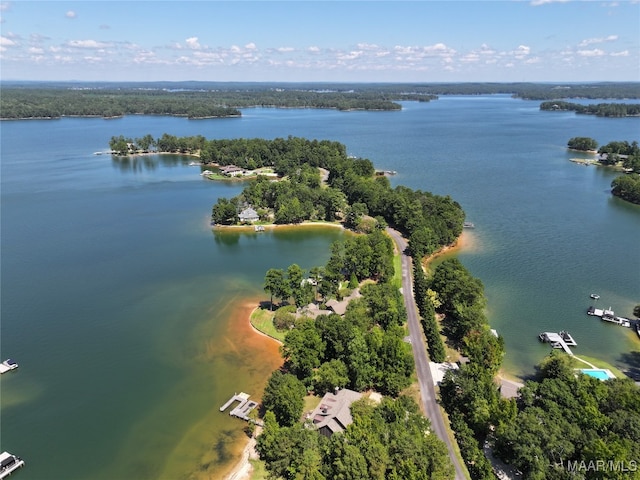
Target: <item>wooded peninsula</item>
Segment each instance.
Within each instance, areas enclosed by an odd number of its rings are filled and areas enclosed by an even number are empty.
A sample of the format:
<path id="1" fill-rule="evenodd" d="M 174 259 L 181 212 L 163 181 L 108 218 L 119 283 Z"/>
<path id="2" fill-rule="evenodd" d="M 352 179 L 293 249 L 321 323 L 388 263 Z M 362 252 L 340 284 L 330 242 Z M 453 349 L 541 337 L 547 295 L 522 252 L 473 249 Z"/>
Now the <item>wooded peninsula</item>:
<path id="1" fill-rule="evenodd" d="M 290 137 L 286 139 L 199 140 L 198 147 L 207 160 L 223 165 L 248 163 L 272 167 L 279 180 L 257 177 L 236 198 L 220 198 L 211 210 L 213 223 L 231 225 L 242 221 L 238 214 L 250 207 L 257 213 L 252 222 L 298 223 L 304 220 L 338 221 L 358 234 L 332 245 L 329 261 L 306 272 L 297 265 L 266 271 L 264 287 L 276 312 L 273 325 L 284 332 L 283 367 L 270 376 L 263 399 L 264 427 L 257 440 L 257 448 L 268 472 L 275 478 L 327 478 L 376 479 L 397 478 L 417 480 L 454 478 L 452 467 L 442 442 L 431 431 L 430 421 L 422 416 L 408 389 L 415 367 L 405 341 L 406 315 L 393 262 L 393 247 L 384 230 L 389 225 L 409 239 L 408 249 L 414 260 L 414 295 L 420 314 L 431 362 L 443 362 L 452 352 L 467 359 L 456 368 L 448 371 L 440 387 L 440 397 L 471 479 L 492 479 L 496 476 L 483 448 L 487 445 L 526 479 L 565 479 L 569 468 L 582 478 L 637 478 L 640 453 L 640 392 L 628 377 L 603 381 L 576 373 L 575 359 L 555 352 L 541 363 L 537 376 L 526 383 L 515 399 L 503 396 L 495 380 L 504 354 L 504 341 L 489 329 L 482 281 L 473 277 L 457 259 L 446 260 L 430 272 L 423 269 L 423 258 L 455 241 L 463 229 L 464 212 L 453 199 L 401 186 L 391 188 L 388 178 L 377 175 L 369 159 L 347 157 L 345 146 L 337 142 Z M 341 402 L 340 390 L 350 395 L 348 425 L 310 428 L 326 416 L 332 401 Z M 324 409 L 304 420 L 303 411 L 306 397 L 330 395 Z M 344 310 L 326 310 L 332 303 L 351 299 Z M 319 311 L 318 316 L 304 313 L 305 304 Z M 384 394 L 383 400 L 372 400 L 371 390 Z M 598 471 L 590 464 L 605 461 Z"/>
<path id="2" fill-rule="evenodd" d="M 341 83 L 289 83 L 195 82 L 4 82 L 0 83 L 0 119 L 53 119 L 68 116 L 104 117 L 109 118 L 135 114 L 184 116 L 190 118 L 220 118 L 242 116 L 239 109 L 254 107 L 303 108 L 329 108 L 343 111 L 358 110 L 392 111 L 402 109 L 398 102 L 407 100 L 426 102 L 437 99 L 439 95 L 464 95 L 509 94 L 516 98 L 532 100 L 552 100 L 559 105 L 567 98 L 638 99 L 640 90 L 638 82 L 617 83 L 553 84 L 519 83 L 463 83 L 441 84 L 416 83 L 398 84 L 372 83 L 361 84 Z M 635 111 L 633 105 L 627 105 L 627 111 Z"/>

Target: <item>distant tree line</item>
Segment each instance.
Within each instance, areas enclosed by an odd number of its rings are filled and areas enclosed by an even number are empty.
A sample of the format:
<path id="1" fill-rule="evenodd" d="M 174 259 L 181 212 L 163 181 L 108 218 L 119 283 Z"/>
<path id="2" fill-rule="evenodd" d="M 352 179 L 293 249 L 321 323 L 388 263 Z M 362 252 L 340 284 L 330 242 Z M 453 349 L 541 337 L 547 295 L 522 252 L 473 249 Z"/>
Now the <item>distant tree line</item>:
<path id="1" fill-rule="evenodd" d="M 133 90 L 128 90 L 61 89 L 3 88 L 0 103 L 1 119 L 56 118 L 68 116 L 95 117 L 116 117 L 137 114 L 182 116 L 192 118 L 225 117 L 240 116 L 241 112 L 237 108 L 229 106 L 212 97 L 207 97 L 197 92 L 178 92 L 174 93 Z"/>
<path id="2" fill-rule="evenodd" d="M 34 118 L 59 118 L 63 116 L 91 116 L 112 117 L 135 114 L 186 116 L 190 118 L 225 117 L 242 115 L 238 109 L 254 107 L 323 108 L 343 110 L 400 110 L 399 101 L 428 101 L 437 99 L 439 95 L 471 95 L 508 94 L 518 98 L 537 100 L 554 100 L 554 104 L 567 98 L 618 99 L 636 99 L 640 96 L 637 82 L 569 84 L 502 83 L 410 83 L 392 84 L 380 83 L 350 84 L 294 83 L 154 82 L 2 82 L 0 100 L 0 118 L 9 119 Z M 620 116 L 619 107 L 606 108 L 606 115 Z M 632 114 L 629 109 L 625 115 Z"/>
<path id="3" fill-rule="evenodd" d="M 555 111 L 574 111 L 579 114 L 586 114 L 604 117 L 617 117 L 640 116 L 640 104 L 608 103 L 604 103 L 585 105 L 573 103 L 558 100 L 554 101 L 543 102 L 540 106 L 540 110 Z"/>

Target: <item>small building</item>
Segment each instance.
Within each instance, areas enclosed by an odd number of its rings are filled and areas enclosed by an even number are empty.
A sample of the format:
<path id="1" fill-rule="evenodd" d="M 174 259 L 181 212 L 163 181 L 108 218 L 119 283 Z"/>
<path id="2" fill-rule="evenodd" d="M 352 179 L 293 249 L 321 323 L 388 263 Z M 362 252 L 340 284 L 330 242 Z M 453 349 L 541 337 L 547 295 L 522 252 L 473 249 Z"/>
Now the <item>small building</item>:
<path id="1" fill-rule="evenodd" d="M 348 389 L 337 389 L 332 393 L 327 393 L 311 415 L 312 420 L 314 425 L 323 436 L 330 437 L 335 433 L 343 432 L 349 424 L 353 423 L 353 419 L 351 415 L 350 408 L 352 403 L 362 398 L 362 394 Z"/>
<path id="2" fill-rule="evenodd" d="M 253 208 L 249 207 L 241 211 L 239 215 L 239 220 L 242 222 L 247 222 L 252 223 L 258 220 L 259 220 L 259 215 Z"/>

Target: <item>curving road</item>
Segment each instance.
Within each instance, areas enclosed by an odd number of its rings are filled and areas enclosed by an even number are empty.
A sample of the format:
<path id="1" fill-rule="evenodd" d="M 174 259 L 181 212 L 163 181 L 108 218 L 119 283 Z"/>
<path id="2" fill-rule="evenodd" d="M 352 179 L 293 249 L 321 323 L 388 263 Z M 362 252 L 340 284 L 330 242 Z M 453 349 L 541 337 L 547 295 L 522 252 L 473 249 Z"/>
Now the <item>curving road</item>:
<path id="1" fill-rule="evenodd" d="M 433 380 L 426 352 L 426 345 L 423 337 L 413 293 L 412 272 L 412 260 L 410 256 L 404 253 L 407 247 L 407 243 L 400 233 L 387 227 L 387 233 L 391 236 L 402 255 L 401 259 L 402 271 L 402 288 L 408 320 L 409 334 L 411 341 L 417 375 L 424 409 L 438 437 L 445 442 L 452 462 L 454 466 L 456 480 L 464 480 L 468 478 L 463 467 L 460 463 L 447 432 L 440 408 L 438 404 Z"/>

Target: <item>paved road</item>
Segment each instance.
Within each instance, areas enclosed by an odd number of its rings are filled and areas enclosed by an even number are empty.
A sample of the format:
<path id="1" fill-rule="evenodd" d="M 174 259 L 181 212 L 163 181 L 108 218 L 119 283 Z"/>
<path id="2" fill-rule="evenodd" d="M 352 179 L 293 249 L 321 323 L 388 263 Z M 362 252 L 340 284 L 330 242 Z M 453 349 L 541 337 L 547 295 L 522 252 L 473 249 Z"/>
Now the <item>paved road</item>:
<path id="1" fill-rule="evenodd" d="M 451 441 L 447 434 L 447 431 L 437 399 L 426 351 L 426 346 L 421 327 L 413 294 L 412 271 L 412 260 L 410 256 L 402 253 L 401 261 L 402 267 L 402 286 L 408 320 L 409 331 L 423 406 L 435 432 L 446 444 L 450 457 L 455 469 L 455 480 L 463 480 L 467 479 L 465 472 L 456 455 Z M 397 231 L 388 228 L 387 233 L 391 236 L 400 252 L 406 251 L 407 243 Z"/>

